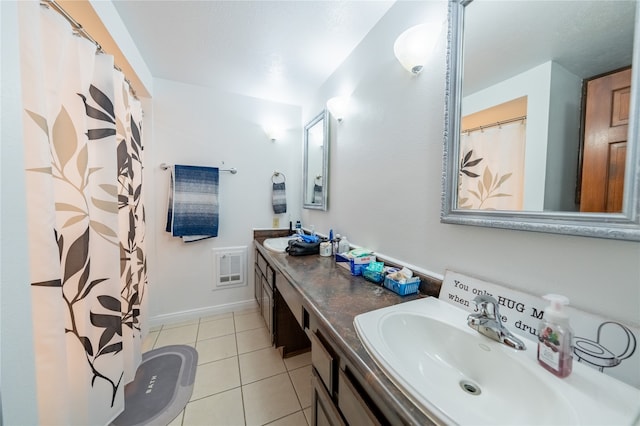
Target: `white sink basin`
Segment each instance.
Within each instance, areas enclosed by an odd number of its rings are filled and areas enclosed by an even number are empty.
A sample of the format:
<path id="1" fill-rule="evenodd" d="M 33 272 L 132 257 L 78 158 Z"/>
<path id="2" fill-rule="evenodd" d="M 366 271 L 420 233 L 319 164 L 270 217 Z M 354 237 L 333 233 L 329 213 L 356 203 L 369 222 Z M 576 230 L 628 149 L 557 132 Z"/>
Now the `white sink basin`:
<path id="1" fill-rule="evenodd" d="M 295 239 L 297 236 L 288 236 L 290 237 L 285 237 L 273 238 L 265 239 L 263 243 L 264 247 L 270 250 L 275 252 L 284 253 L 286 248 L 288 247 L 288 243 L 291 239 Z"/>
<path id="2" fill-rule="evenodd" d="M 368 352 L 390 379 L 424 412 L 438 422 L 464 424 L 543 424 L 547 425 L 592 424 L 631 424 L 639 411 L 640 391 L 575 361 L 572 375 L 564 379 L 557 378 L 539 366 L 536 357 L 537 343 L 531 340 L 523 339 L 528 349 L 519 351 L 485 337 L 466 325 L 467 312 L 434 298 L 425 298 L 358 315 L 354 322 L 358 334 Z"/>

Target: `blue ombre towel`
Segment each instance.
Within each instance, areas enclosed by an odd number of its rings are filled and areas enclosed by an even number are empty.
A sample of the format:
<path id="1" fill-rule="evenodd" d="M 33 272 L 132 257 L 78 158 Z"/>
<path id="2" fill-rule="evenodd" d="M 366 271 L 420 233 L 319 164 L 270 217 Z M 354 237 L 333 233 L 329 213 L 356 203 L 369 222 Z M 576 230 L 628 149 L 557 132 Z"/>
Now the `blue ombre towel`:
<path id="1" fill-rule="evenodd" d="M 314 183 L 313 203 L 321 204 L 323 201 L 323 189 L 322 185 L 318 185 L 317 182 L 315 185 Z"/>
<path id="2" fill-rule="evenodd" d="M 274 213 L 277 214 L 285 213 L 287 210 L 286 194 L 286 190 L 285 181 L 280 183 L 273 183 L 272 188 L 272 204 Z"/>
<path id="3" fill-rule="evenodd" d="M 184 242 L 191 242 L 218 236 L 218 224 L 219 218 L 218 195 L 219 172 L 218 168 L 175 165 L 172 174 L 166 230 L 176 237 L 182 237 Z"/>

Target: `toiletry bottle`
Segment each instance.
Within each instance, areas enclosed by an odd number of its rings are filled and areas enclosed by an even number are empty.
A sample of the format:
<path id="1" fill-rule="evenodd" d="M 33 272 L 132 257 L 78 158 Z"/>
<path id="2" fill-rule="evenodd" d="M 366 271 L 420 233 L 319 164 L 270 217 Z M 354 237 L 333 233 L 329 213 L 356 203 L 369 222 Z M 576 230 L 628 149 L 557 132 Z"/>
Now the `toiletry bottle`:
<path id="1" fill-rule="evenodd" d="M 338 252 L 340 253 L 344 253 L 348 252 L 350 247 L 347 239 L 346 236 L 342 236 L 342 237 L 339 242 L 338 247 Z"/>
<path id="2" fill-rule="evenodd" d="M 301 234 L 302 232 L 301 222 L 299 220 L 297 221 L 295 226 L 296 230 L 296 234 Z"/>
<path id="3" fill-rule="evenodd" d="M 330 243 L 331 253 L 332 257 L 334 254 L 333 248 L 333 244 L 334 238 L 333 229 L 330 229 L 329 231 L 328 242 Z"/>
<path id="4" fill-rule="evenodd" d="M 333 247 L 332 248 L 334 257 L 338 252 L 339 254 L 339 242 L 341 239 L 341 235 L 339 234 L 335 234 L 335 237 L 332 242 Z"/>
<path id="5" fill-rule="evenodd" d="M 568 376 L 572 370 L 572 337 L 573 333 L 569 323 L 568 315 L 563 310 L 563 305 L 568 305 L 569 299 L 561 295 L 549 294 L 542 297 L 551 303 L 544 311 L 544 315 L 538 330 L 538 361 L 543 367 L 557 376 L 563 378 Z"/>

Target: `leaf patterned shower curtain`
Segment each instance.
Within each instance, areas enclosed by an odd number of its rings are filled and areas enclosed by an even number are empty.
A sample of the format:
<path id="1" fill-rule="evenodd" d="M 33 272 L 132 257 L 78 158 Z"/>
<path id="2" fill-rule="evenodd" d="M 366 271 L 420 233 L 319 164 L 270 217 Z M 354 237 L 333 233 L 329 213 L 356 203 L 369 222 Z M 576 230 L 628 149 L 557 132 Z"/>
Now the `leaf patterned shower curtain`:
<path id="1" fill-rule="evenodd" d="M 72 425 L 106 425 L 124 409 L 124 385 L 133 380 L 141 356 L 147 280 L 144 246 L 144 207 L 142 201 L 142 166 L 141 105 L 130 94 L 122 73 L 113 69 L 113 56 L 99 53 L 90 41 L 73 35 L 71 27 L 62 16 L 35 1 L 19 2 L 22 89 L 30 267 L 39 418 L 41 424 Z"/>
<path id="2" fill-rule="evenodd" d="M 481 131 L 463 132 L 460 138 L 460 174 L 458 200 L 458 207 L 462 209 L 511 210 L 523 210 L 526 131 L 526 123 L 518 121 L 511 123 L 486 128 Z"/>

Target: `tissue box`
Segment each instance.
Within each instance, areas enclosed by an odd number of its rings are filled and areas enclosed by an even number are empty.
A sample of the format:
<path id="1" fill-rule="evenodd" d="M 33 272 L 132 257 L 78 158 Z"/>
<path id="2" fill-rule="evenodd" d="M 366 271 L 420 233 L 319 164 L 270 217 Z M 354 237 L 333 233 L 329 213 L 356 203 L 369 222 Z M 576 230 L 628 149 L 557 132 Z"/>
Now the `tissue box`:
<path id="1" fill-rule="evenodd" d="M 347 258 L 344 254 L 336 253 L 336 262 L 348 262 L 350 271 L 352 275 L 357 276 L 362 275 L 363 271 L 371 261 L 372 262 L 376 261 L 376 256 L 371 255 L 354 258 Z"/>
<path id="2" fill-rule="evenodd" d="M 420 282 L 420 277 L 413 277 L 408 279 L 406 283 L 401 283 L 386 276 L 383 286 L 402 296 L 413 294 L 417 293 L 419 288 Z"/>

